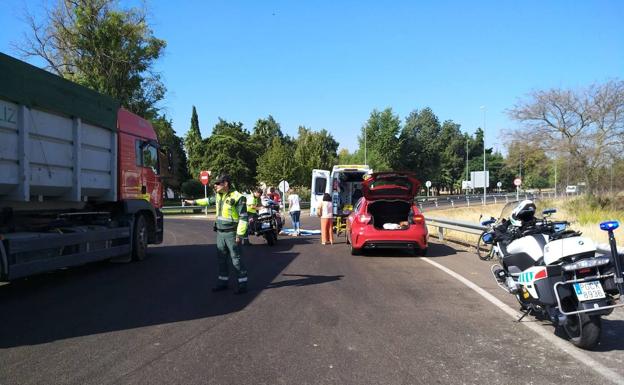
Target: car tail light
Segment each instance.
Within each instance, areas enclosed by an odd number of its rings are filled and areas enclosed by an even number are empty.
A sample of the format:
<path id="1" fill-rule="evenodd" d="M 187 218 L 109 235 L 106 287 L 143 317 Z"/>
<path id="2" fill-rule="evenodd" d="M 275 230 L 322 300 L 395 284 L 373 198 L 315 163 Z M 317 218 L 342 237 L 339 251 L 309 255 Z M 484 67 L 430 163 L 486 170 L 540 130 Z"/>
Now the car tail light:
<path id="1" fill-rule="evenodd" d="M 363 224 L 368 224 L 372 218 L 373 217 L 369 214 L 361 214 L 357 217 L 359 222 Z"/>
<path id="2" fill-rule="evenodd" d="M 420 224 L 424 223 L 425 219 L 423 215 L 419 214 L 413 216 L 413 222 L 416 224 Z"/>

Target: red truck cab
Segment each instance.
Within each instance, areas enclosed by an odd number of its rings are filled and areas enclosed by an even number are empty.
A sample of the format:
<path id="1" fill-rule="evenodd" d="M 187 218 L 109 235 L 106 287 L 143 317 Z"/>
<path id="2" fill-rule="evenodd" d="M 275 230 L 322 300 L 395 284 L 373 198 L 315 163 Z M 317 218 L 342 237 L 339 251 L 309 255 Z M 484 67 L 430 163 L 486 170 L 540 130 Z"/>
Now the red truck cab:
<path id="1" fill-rule="evenodd" d="M 118 127 L 119 131 L 118 142 L 119 151 L 118 176 L 119 180 L 118 199 L 122 201 L 130 199 L 143 199 L 151 203 L 154 208 L 161 208 L 163 203 L 163 192 L 160 177 L 160 168 L 157 136 L 150 122 L 122 108 L 118 113 Z"/>

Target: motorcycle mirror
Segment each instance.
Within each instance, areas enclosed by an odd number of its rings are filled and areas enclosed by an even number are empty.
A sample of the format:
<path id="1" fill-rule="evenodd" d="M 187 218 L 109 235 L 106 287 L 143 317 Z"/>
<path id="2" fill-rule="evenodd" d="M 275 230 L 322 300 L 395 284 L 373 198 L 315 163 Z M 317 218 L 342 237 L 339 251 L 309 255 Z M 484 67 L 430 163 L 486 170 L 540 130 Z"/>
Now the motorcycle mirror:
<path id="1" fill-rule="evenodd" d="M 554 208 L 549 208 L 542 211 L 543 215 L 550 215 L 555 213 L 558 211 Z"/>

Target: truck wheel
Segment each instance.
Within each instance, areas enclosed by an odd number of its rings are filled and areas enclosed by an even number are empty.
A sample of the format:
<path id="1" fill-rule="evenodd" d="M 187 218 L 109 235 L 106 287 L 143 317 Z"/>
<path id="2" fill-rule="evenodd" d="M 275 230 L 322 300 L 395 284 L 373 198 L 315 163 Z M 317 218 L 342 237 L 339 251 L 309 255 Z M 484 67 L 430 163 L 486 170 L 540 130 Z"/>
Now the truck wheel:
<path id="1" fill-rule="evenodd" d="M 141 261 L 145 259 L 147 252 L 148 233 L 146 221 L 145 217 L 142 215 L 138 215 L 135 220 L 132 243 L 132 259 L 136 261 Z"/>

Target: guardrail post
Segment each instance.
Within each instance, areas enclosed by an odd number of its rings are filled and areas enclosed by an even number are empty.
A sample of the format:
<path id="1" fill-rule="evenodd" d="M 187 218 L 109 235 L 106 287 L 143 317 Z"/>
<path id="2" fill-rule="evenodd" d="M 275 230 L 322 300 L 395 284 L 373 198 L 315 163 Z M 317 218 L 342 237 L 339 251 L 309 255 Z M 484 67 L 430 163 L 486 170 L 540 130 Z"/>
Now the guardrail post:
<path id="1" fill-rule="evenodd" d="M 497 198 L 498 197 L 494 196 L 494 204 L 497 204 Z"/>
<path id="2" fill-rule="evenodd" d="M 435 202 L 435 206 L 438 207 L 438 202 L 437 199 Z"/>
<path id="3" fill-rule="evenodd" d="M 470 206 L 470 202 L 469 198 L 466 198 L 468 208 Z"/>
<path id="4" fill-rule="evenodd" d="M 454 202 L 455 201 L 451 200 L 451 205 L 453 209 L 454 207 Z"/>
<path id="5" fill-rule="evenodd" d="M 444 228 L 440 226 L 438 226 L 438 234 L 439 240 L 444 240 Z"/>
<path id="6" fill-rule="evenodd" d="M 508 203 L 508 196 L 505 196 L 505 203 Z"/>

